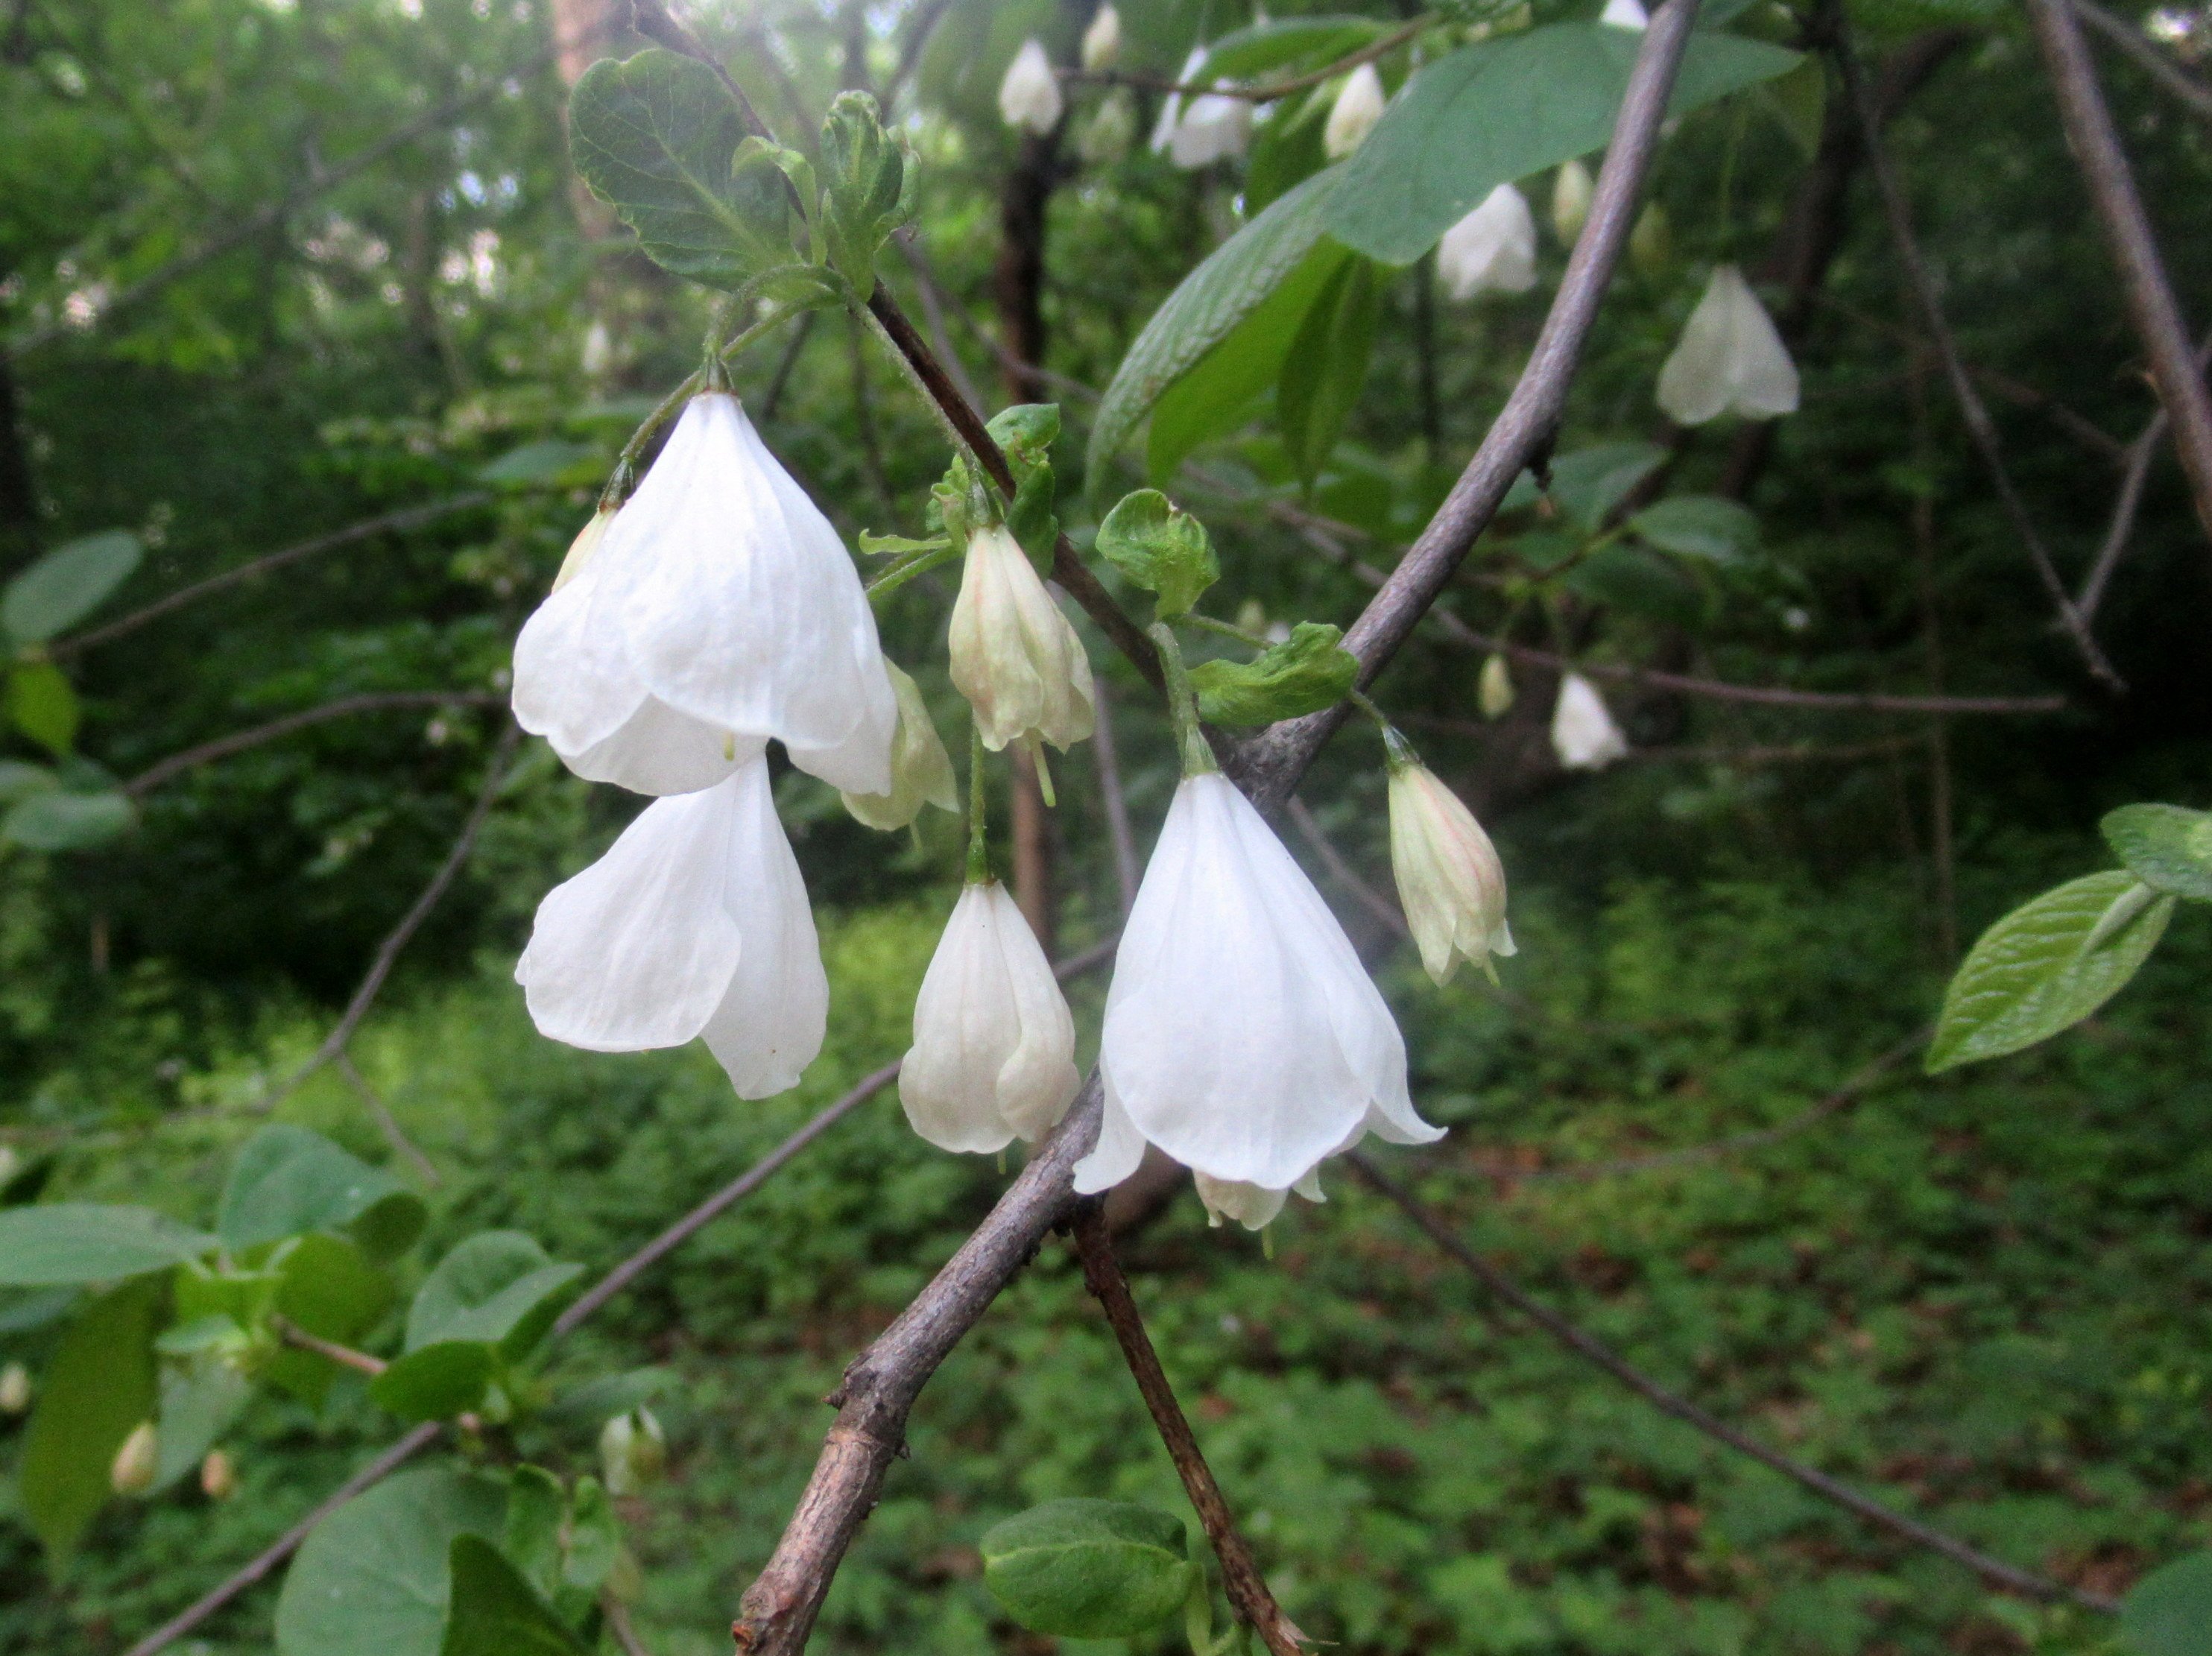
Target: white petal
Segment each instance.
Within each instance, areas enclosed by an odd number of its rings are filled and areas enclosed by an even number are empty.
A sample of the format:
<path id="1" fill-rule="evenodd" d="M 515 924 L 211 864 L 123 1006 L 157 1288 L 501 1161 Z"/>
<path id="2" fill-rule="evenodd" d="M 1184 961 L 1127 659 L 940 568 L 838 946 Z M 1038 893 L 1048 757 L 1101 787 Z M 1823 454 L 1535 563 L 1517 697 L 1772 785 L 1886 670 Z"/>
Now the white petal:
<path id="1" fill-rule="evenodd" d="M 1631 749 L 1599 693 L 1582 675 L 1571 671 L 1563 676 L 1550 731 L 1552 743 L 1563 767 L 1571 769 L 1598 769 L 1627 755 Z"/>
<path id="2" fill-rule="evenodd" d="M 705 1028 L 738 967 L 742 948 L 739 928 L 725 907 L 735 781 L 716 788 L 659 801 L 647 807 L 598 862 L 550 892 L 538 907 L 531 939 L 515 969 L 533 1020 L 544 1035 L 592 1051 L 626 1051 L 682 1045 Z"/>
<path id="3" fill-rule="evenodd" d="M 1331 160 L 1341 159 L 1358 149 L 1383 114 L 1387 97 L 1378 73 L 1371 62 L 1359 64 L 1346 79 L 1332 106 L 1325 124 L 1323 139 L 1325 154 Z"/>
<path id="4" fill-rule="evenodd" d="M 1749 418 L 1771 418 L 1795 412 L 1799 403 L 1799 376 L 1769 314 L 1735 266 L 1724 266 L 1714 275 L 1716 283 L 1725 281 L 1730 290 L 1730 325 L 1727 373 L 1734 409 Z"/>
<path id="5" fill-rule="evenodd" d="M 718 730 L 674 711 L 654 698 L 647 697 L 629 720 L 612 735 L 579 753 L 562 755 L 570 771 L 588 780 L 609 783 L 643 794 L 663 796 L 690 792 L 714 786 L 762 754 L 763 738 Z"/>
<path id="6" fill-rule="evenodd" d="M 1287 1190 L 1269 1190 L 1247 1183 L 1217 1180 L 1200 1172 L 1194 1176 L 1197 1192 L 1208 1214 L 1210 1225 L 1218 1228 L 1225 1218 L 1233 1219 L 1249 1230 L 1261 1230 L 1279 1215 L 1286 1200 Z"/>
<path id="7" fill-rule="evenodd" d="M 765 1098 L 792 1088 L 821 1049 L 826 1026 L 828 986 L 804 881 L 775 810 L 767 764 L 757 759 L 723 786 L 732 797 L 726 846 L 728 877 L 721 896 L 726 915 L 743 939 L 743 955 L 702 1034 L 743 1099 Z"/>
<path id="8" fill-rule="evenodd" d="M 586 750 L 619 731 L 647 700 L 649 692 L 627 663 L 611 612 L 605 603 L 606 563 L 603 555 L 595 556 L 533 611 L 515 642 L 512 702 L 517 721 L 526 731 L 545 737 L 564 758 Z"/>
<path id="9" fill-rule="evenodd" d="M 1481 291 L 1524 292 L 1535 283 L 1536 234 L 1533 215 L 1523 195 L 1511 184 L 1498 185 L 1484 201 L 1447 231 L 1438 247 L 1437 269 L 1453 298 L 1465 300 Z"/>
<path id="10" fill-rule="evenodd" d="M 1249 100 L 1208 93 L 1194 99 L 1174 130 L 1169 147 L 1170 158 L 1177 167 L 1189 171 L 1243 155 L 1249 143 L 1253 115 Z"/>
<path id="11" fill-rule="evenodd" d="M 1110 1078 L 1104 1079 L 1103 1110 L 1098 1139 L 1091 1153 L 1077 1162 L 1073 1170 L 1073 1187 L 1078 1194 L 1094 1194 L 1112 1188 L 1133 1174 L 1142 1162 L 1147 1141 L 1121 1105 Z"/>
<path id="12" fill-rule="evenodd" d="M 1600 19 L 1601 23 L 1636 30 L 1642 30 L 1648 27 L 1648 15 L 1640 0 L 1607 0 Z"/>
<path id="13" fill-rule="evenodd" d="M 1679 424 L 1693 427 L 1715 418 L 1728 407 L 1732 390 L 1729 379 L 1734 296 L 1717 270 L 1686 322 L 1679 343 L 1662 366 L 1656 385 L 1656 401 L 1663 411 Z"/>
<path id="14" fill-rule="evenodd" d="M 1119 58 L 1121 41 L 1121 23 L 1117 9 L 1111 3 L 1100 8 L 1083 36 L 1080 51 L 1081 64 L 1087 70 L 1096 71 L 1111 68 Z"/>

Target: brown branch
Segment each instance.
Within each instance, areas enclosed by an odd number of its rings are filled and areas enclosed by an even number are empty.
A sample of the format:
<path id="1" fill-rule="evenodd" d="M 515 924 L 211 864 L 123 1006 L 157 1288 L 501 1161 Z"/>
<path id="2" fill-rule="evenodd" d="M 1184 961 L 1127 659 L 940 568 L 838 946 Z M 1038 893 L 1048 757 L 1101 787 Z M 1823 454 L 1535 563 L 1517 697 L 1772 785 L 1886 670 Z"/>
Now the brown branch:
<path id="1" fill-rule="evenodd" d="M 1426 1208 L 1361 1152 L 1352 1151 L 1343 1159 L 1361 1180 L 1399 1208 L 1437 1247 L 1474 1275 L 1486 1290 L 1536 1325 L 1570 1350 L 1606 1371 L 1661 1410 L 1887 1531 L 1960 1563 L 1994 1586 L 2041 1602 L 2069 1602 L 2106 1615 L 2118 1611 L 2118 1601 L 2015 1568 L 1867 1496 L 1806 1464 L 1772 1450 L 1659 1384 L 1581 1327 L 1534 1298 L 1462 1240 L 1439 1215 Z"/>
<path id="2" fill-rule="evenodd" d="M 1860 123 L 1861 135 L 1901 269 L 1972 444 L 1983 460 L 2001 506 L 2055 610 L 2060 627 L 2072 639 L 2091 675 L 2116 692 L 2125 688 L 2061 581 L 2049 551 L 2005 465 L 1996 428 L 1965 364 L 1911 225 L 1909 209 L 1884 144 L 1878 118 L 1853 49 L 1845 35 L 1833 53 L 1844 84 L 1845 94 Z"/>
<path id="3" fill-rule="evenodd" d="M 159 761 L 121 786 L 123 794 L 138 799 L 191 768 L 229 756 L 329 720 L 361 713 L 411 708 L 460 706 L 505 708 L 509 699 L 502 694 L 461 690 L 368 693 L 343 697 L 189 748 Z"/>
<path id="4" fill-rule="evenodd" d="M 850 1366 L 832 1399 L 839 1411 L 810 1482 L 770 1559 L 743 1597 L 732 1634 L 740 1656 L 794 1656 L 805 1645 L 839 1562 L 880 1492 L 887 1467 L 902 1449 L 908 1411 L 927 1380 L 1073 1205 L 1070 1171 L 1096 1141 L 1103 1097 L 1095 1070 L 1061 1124 L 1046 1138 L 987 1219 L 892 1324 Z M 1645 32 L 1595 191 L 1593 210 L 1537 347 L 1504 412 L 1439 513 L 1348 637 L 1370 679 L 1407 635 L 1489 521 L 1517 473 L 1546 455 L 1600 299 L 1624 249 L 1665 106 L 1696 14 L 1696 0 L 1665 0 Z M 1286 797 L 1336 723 L 1324 716 L 1278 727 L 1239 755 L 1240 780 L 1254 798 L 1273 803 Z"/>
<path id="5" fill-rule="evenodd" d="M 2069 0 L 2027 0 L 2027 7 L 2053 83 L 2063 125 L 2106 233 L 2134 327 L 2148 358 L 2151 379 L 2172 423 L 2174 445 L 2202 525 L 2212 535 L 2212 403 L 2152 231 Z"/>
<path id="6" fill-rule="evenodd" d="M 2071 0 L 2072 8 L 2081 20 L 2100 33 L 2165 91 L 2181 101 L 2200 118 L 2212 119 L 2212 89 L 2177 64 L 2134 26 L 2090 0 Z"/>
<path id="7" fill-rule="evenodd" d="M 280 1314 L 272 1313 L 267 1320 L 282 1344 L 310 1353 L 373 1378 L 382 1374 L 389 1366 L 385 1360 L 311 1333 Z"/>
<path id="8" fill-rule="evenodd" d="M 1082 1202 L 1074 1214 L 1073 1230 L 1087 1289 L 1098 1301 L 1220 1565 L 1224 1593 L 1242 1621 L 1256 1631 L 1273 1656 L 1300 1656 L 1301 1645 L 1312 1641 L 1283 1613 L 1257 1568 L 1160 1363 L 1113 1249 L 1100 1201 Z"/>
<path id="9" fill-rule="evenodd" d="M 493 497 L 489 491 L 472 491 L 438 502 L 385 513 L 276 551 L 173 591 L 135 611 L 99 627 L 49 644 L 48 653 L 58 659 L 113 640 L 198 599 L 324 551 L 384 534 L 406 531 L 441 518 L 489 503 Z"/>
<path id="10" fill-rule="evenodd" d="M 443 1186 L 444 1180 L 433 1162 L 407 1135 L 380 1095 L 362 1074 L 349 1053 L 340 1049 L 331 1062 L 354 1092 L 395 1154 L 410 1162 L 426 1185 L 434 1189 Z"/>

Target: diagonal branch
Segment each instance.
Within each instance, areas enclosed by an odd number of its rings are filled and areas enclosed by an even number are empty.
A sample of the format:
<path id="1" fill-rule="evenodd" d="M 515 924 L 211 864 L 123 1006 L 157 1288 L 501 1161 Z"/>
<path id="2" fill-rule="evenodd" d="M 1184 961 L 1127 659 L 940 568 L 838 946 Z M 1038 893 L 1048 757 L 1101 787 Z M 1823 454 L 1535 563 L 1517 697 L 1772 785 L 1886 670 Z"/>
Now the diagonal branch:
<path id="1" fill-rule="evenodd" d="M 122 785 L 120 792 L 135 800 L 156 789 L 186 770 L 232 755 L 328 720 L 361 713 L 396 709 L 461 706 L 506 707 L 509 698 L 498 693 L 462 690 L 365 693 L 340 698 L 185 749 L 159 761 Z"/>
<path id="2" fill-rule="evenodd" d="M 1871 167 L 1899 264 L 1974 447 L 1982 458 L 2000 503 L 2053 606 L 2060 625 L 2074 642 L 2091 675 L 2116 692 L 2125 688 L 2060 579 L 2055 564 L 2005 465 L 1996 426 L 1966 366 L 1913 229 L 1907 204 L 1888 156 L 1869 93 L 1849 39 L 1844 38 L 1833 53 L 1849 99 L 1860 123 L 1861 138 Z"/>
<path id="3" fill-rule="evenodd" d="M 738 1656 L 793 1656 L 804 1647 L 842 1557 L 879 1495 L 889 1465 L 902 1452 L 908 1412 L 928 1379 L 1031 1256 L 1048 1231 L 1073 1211 L 1072 1168 L 1096 1141 L 1103 1101 L 1095 1070 L 1060 1126 L 1048 1137 L 985 1221 L 893 1324 L 851 1364 L 832 1399 L 839 1411 L 810 1482 L 769 1561 L 744 1595 L 732 1633 Z M 1537 347 L 1504 412 L 1437 517 L 1348 637 L 1369 679 L 1382 668 L 1488 524 L 1515 476 L 1547 454 L 1599 303 L 1624 249 L 1668 99 L 1696 16 L 1697 0 L 1665 0 L 1646 29 L 1597 185 L 1592 212 Z M 1275 727 L 1239 755 L 1240 782 L 1256 800 L 1285 799 L 1337 721 L 1318 716 Z"/>
<path id="4" fill-rule="evenodd" d="M 1089 1199 L 1078 1206 L 1072 1227 L 1087 1289 L 1098 1301 L 1220 1564 L 1224 1592 L 1242 1620 L 1257 1631 L 1273 1656 L 1301 1656 L 1301 1645 L 1312 1641 L 1283 1612 L 1262 1578 L 1165 1374 L 1113 1250 L 1102 1202 Z"/>
<path id="5" fill-rule="evenodd" d="M 2106 536 L 2075 603 L 2086 619 L 2093 618 L 2131 538 L 2150 469 L 2171 423 L 2163 405 L 2153 413 L 2135 440 L 2122 450 L 2123 476 Z M 2196 361 L 2200 373 L 2212 359 L 2212 333 L 2208 333 L 2197 348 Z"/>
<path id="6" fill-rule="evenodd" d="M 1590 1362 L 1668 1414 L 1880 1527 L 1961 1564 L 1995 1586 L 2041 1602 L 2070 1602 L 2105 1614 L 2117 1611 L 2118 1601 L 2013 1567 L 1857 1491 L 1813 1467 L 1774 1451 L 1664 1387 L 1586 1331 L 1537 1300 L 1486 1260 L 1443 1219 L 1385 1174 L 1366 1155 L 1354 1150 L 1343 1158 L 1359 1179 L 1395 1204 L 1439 1248 L 1473 1274 L 1487 1290 L 1578 1356 Z"/>
<path id="7" fill-rule="evenodd" d="M 2212 120 L 2212 89 L 2172 60 L 2136 27 L 2090 0 L 2069 0 L 2075 13 L 2130 60 L 2165 91 L 2179 100 L 2200 118 Z"/>
<path id="8" fill-rule="evenodd" d="M 2151 378 L 2172 424 L 2176 452 L 2190 485 L 2199 522 L 2212 534 L 2212 392 L 2209 392 L 2126 157 L 2096 78 L 2095 70 L 2069 0 L 2027 0 L 2055 90 L 2063 124 L 2108 240 L 2136 331 L 2148 357 Z"/>

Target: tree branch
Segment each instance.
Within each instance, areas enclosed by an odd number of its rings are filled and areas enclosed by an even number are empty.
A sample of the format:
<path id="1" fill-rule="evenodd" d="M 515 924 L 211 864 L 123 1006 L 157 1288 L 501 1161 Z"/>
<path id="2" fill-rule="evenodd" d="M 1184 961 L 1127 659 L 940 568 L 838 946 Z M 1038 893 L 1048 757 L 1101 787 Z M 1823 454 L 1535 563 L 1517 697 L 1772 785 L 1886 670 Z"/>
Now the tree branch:
<path id="1" fill-rule="evenodd" d="M 2045 58 L 2069 141 L 2106 232 L 2136 331 L 2148 357 L 2151 378 L 2172 425 L 2175 446 L 2202 525 L 2212 535 L 2212 403 L 2143 207 L 2069 0 L 2027 0 L 2028 11 Z"/>
<path id="2" fill-rule="evenodd" d="M 2069 1602 L 2106 1615 L 2118 1611 L 2118 1601 L 2015 1568 L 1872 1499 L 1808 1465 L 1772 1450 L 1662 1386 L 1579 1326 L 1536 1300 L 1466 1243 L 1449 1224 L 1386 1174 L 1364 1154 L 1355 1149 L 1343 1159 L 1361 1180 L 1399 1208 L 1437 1247 L 1474 1275 L 1486 1290 L 1533 1322 L 1570 1350 L 1606 1371 L 1660 1410 L 1885 1530 L 1963 1565 L 1994 1586 L 2042 1602 Z"/>
<path id="3" fill-rule="evenodd" d="M 2093 618 L 2130 542 L 2151 466 L 2170 424 L 2166 412 L 2162 405 L 2151 416 L 2137 437 L 2123 452 L 2123 477 L 2106 534 L 2075 601 L 2085 619 Z M 2198 346 L 2195 361 L 2200 373 L 2212 357 L 2212 332 L 2208 332 Z"/>
<path id="4" fill-rule="evenodd" d="M 161 761 L 121 786 L 123 794 L 138 799 L 187 770 L 241 752 L 328 720 L 362 713 L 396 709 L 459 706 L 506 708 L 509 697 L 499 693 L 463 690 L 368 693 L 343 697 L 191 747 Z"/>
<path id="5" fill-rule="evenodd" d="M 1162 1367 L 1113 1250 L 1101 1202 L 1091 1198 L 1078 1206 L 1072 1228 L 1087 1289 L 1099 1302 L 1221 1567 L 1224 1593 L 1242 1620 L 1256 1631 L 1273 1656 L 1300 1656 L 1302 1644 L 1312 1641 L 1284 1613 L 1261 1577 Z"/>
<path id="6" fill-rule="evenodd" d="M 2069 0 L 2075 13 L 2142 70 L 2160 88 L 2179 100 L 2197 117 L 2212 121 L 2212 88 L 2183 70 L 2142 33 L 2140 29 L 2089 0 Z"/>

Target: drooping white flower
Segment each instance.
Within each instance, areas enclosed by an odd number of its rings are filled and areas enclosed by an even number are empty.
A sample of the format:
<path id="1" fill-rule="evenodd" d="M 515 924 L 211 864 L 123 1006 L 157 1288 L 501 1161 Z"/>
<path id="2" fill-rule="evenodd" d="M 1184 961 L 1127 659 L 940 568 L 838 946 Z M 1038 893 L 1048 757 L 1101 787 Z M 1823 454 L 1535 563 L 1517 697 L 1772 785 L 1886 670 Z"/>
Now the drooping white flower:
<path id="1" fill-rule="evenodd" d="M 1063 98 L 1049 60 L 1041 42 L 1033 37 L 1025 40 L 1010 64 L 1002 80 L 997 100 L 1005 123 L 1016 130 L 1040 135 L 1050 132 L 1059 123 L 1064 110 Z"/>
<path id="2" fill-rule="evenodd" d="M 1437 270 L 1453 299 L 1466 300 L 1483 291 L 1523 293 L 1535 283 L 1535 226 L 1525 197 L 1511 183 L 1497 185 L 1486 199 L 1445 233 L 1437 249 Z"/>
<path id="3" fill-rule="evenodd" d="M 1575 244 L 1587 219 L 1594 195 L 1594 181 L 1587 167 L 1577 157 L 1562 163 L 1555 175 L 1551 211 L 1553 226 L 1561 243 L 1570 247 Z"/>
<path id="4" fill-rule="evenodd" d="M 1370 1130 L 1395 1143 L 1428 1143 L 1442 1135 L 1415 1115 L 1408 1093 L 1404 1043 L 1389 1010 L 1323 900 L 1252 805 L 1218 773 L 1201 773 L 1180 784 L 1125 928 L 1105 1014 L 1100 1058 L 1105 1109 L 1097 1148 L 1074 1169 L 1078 1192 L 1103 1191 L 1133 1173 L 1147 1141 L 1208 1179 L 1285 1191 Z"/>
<path id="5" fill-rule="evenodd" d="M 1186 109 L 1182 94 L 1172 93 L 1164 100 L 1150 142 L 1153 152 L 1166 152 L 1176 167 L 1193 171 L 1218 161 L 1243 155 L 1249 140 L 1254 112 L 1249 100 L 1217 93 L 1202 94 L 1191 100 Z M 1207 49 L 1202 45 L 1193 48 L 1178 79 L 1188 83 L 1206 60 Z M 1228 85 L 1227 81 L 1216 81 L 1216 86 Z"/>
<path id="6" fill-rule="evenodd" d="M 789 1089 L 821 1048 L 829 991 L 805 886 L 775 810 L 765 755 L 755 737 L 735 773 L 714 787 L 654 801 L 635 819 L 601 859 L 548 894 L 539 906 L 530 941 L 514 970 L 539 1033 L 586 1050 L 615 1052 L 676 1046 L 702 1035 L 743 1098 L 763 1098 Z"/>
<path id="7" fill-rule="evenodd" d="M 1424 764 L 1413 761 L 1391 764 L 1389 784 L 1389 828 L 1392 866 L 1400 899 L 1429 976 L 1440 986 L 1449 981 L 1462 958 L 1487 966 L 1489 955 L 1510 955 L 1516 951 L 1506 922 L 1506 883 L 1502 864 L 1488 836 L 1467 807 Z"/>
<path id="8" fill-rule="evenodd" d="M 951 673 L 953 682 L 972 705 L 987 748 L 998 752 L 1012 743 L 1048 742 L 1062 749 L 1091 735 L 1095 720 L 1091 670 L 1080 640 L 1012 535 L 1002 526 L 989 526 L 972 535 L 950 625 Z"/>
<path id="9" fill-rule="evenodd" d="M 866 826 L 890 833 L 914 822 L 925 804 L 957 812 L 960 805 L 951 761 L 918 686 L 908 673 L 886 660 L 897 705 L 897 725 L 891 749 L 891 784 L 887 794 L 866 794 L 842 792 L 841 798 L 848 812 Z"/>
<path id="10" fill-rule="evenodd" d="M 1149 148 L 1155 154 L 1165 153 L 1170 148 L 1180 122 L 1184 97 L 1180 92 L 1170 92 L 1163 100 L 1149 143 Z M 1202 44 L 1193 47 L 1177 76 L 1178 82 L 1188 83 L 1205 62 L 1208 49 Z"/>
<path id="11" fill-rule="evenodd" d="M 1639 0 L 1607 0 L 1600 18 L 1600 23 L 1635 30 L 1643 30 L 1648 27 L 1648 13 Z"/>
<path id="12" fill-rule="evenodd" d="M 1121 42 L 1121 21 L 1115 7 L 1109 3 L 1100 8 L 1085 31 L 1081 41 L 1080 59 L 1084 70 L 1095 72 L 1110 69 L 1118 61 Z"/>
<path id="13" fill-rule="evenodd" d="M 1731 409 L 1749 419 L 1769 419 L 1796 411 L 1800 398 L 1798 373 L 1767 312 L 1733 264 L 1717 267 L 1676 347 L 1661 369 L 1656 398 L 1664 412 L 1682 426 L 1698 425 Z"/>
<path id="14" fill-rule="evenodd" d="M 1325 153 L 1331 161 L 1341 159 L 1358 149 L 1381 118 L 1386 104 L 1386 94 L 1379 76 L 1372 63 L 1359 64 L 1346 80 L 1332 106 L 1324 127 L 1323 140 Z"/>
<path id="15" fill-rule="evenodd" d="M 921 1137 L 953 1151 L 995 1152 L 1016 1137 L 1032 1143 L 1061 1119 L 1079 1089 L 1072 1015 L 1035 933 L 1004 886 L 994 880 L 967 884 L 957 901 L 921 985 L 914 1013 L 914 1042 L 899 1072 L 900 1097 L 910 1123 Z"/>
<path id="16" fill-rule="evenodd" d="M 764 446 L 734 396 L 713 392 L 695 397 L 635 494 L 586 546 L 588 525 L 564 569 L 566 582 L 534 612 L 515 645 L 514 707 L 523 728 L 544 737 L 577 774 L 655 795 L 708 787 L 732 773 L 763 738 L 781 740 L 796 764 L 842 788 L 878 793 L 888 790 L 896 705 L 869 606 L 854 566 L 833 527 Z"/>
<path id="17" fill-rule="evenodd" d="M 1581 674 L 1571 671 L 1563 676 L 1550 729 L 1551 741 L 1562 766 L 1569 769 L 1598 770 L 1627 755 L 1631 748 L 1596 688 Z"/>

